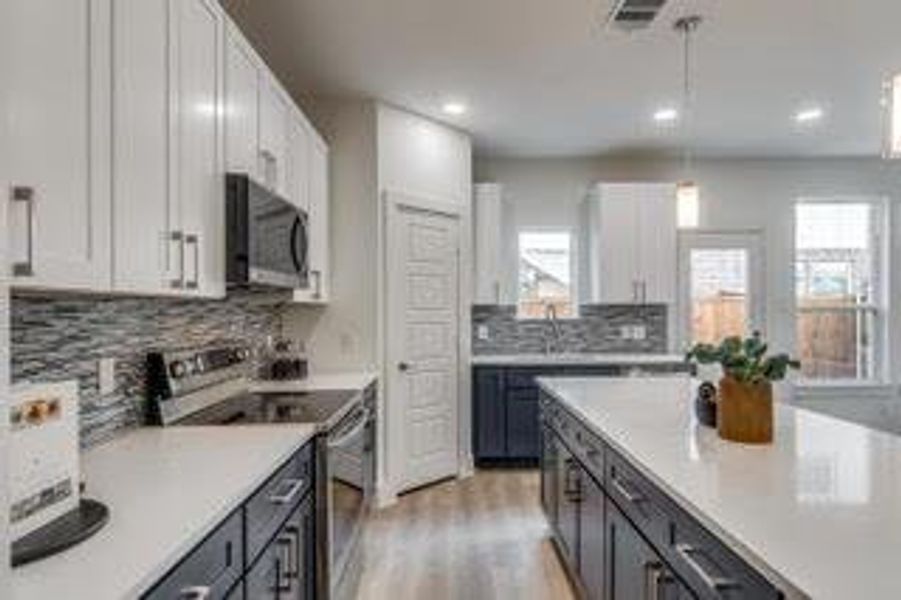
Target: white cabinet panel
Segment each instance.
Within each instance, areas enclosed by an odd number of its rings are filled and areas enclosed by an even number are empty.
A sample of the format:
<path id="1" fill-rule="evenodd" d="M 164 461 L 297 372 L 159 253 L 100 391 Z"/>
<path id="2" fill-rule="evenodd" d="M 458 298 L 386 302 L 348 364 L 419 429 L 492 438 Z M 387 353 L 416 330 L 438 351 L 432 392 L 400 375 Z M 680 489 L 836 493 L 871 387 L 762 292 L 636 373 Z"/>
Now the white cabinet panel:
<path id="1" fill-rule="evenodd" d="M 259 158 L 259 97 L 260 63 L 255 54 L 235 26 L 229 24 L 226 35 L 225 56 L 226 67 L 225 78 L 225 95 L 226 161 L 228 171 L 244 173 L 256 178 Z"/>
<path id="2" fill-rule="evenodd" d="M 270 75 L 262 77 L 260 86 L 260 119 L 259 166 L 258 170 L 259 180 L 273 191 L 285 195 L 288 118 L 288 106 L 284 95 L 274 77 Z"/>
<path id="3" fill-rule="evenodd" d="M 170 281 L 175 275 L 169 272 L 169 266 L 174 264 L 176 248 L 169 242 L 170 233 L 179 227 L 170 221 L 169 195 L 169 124 L 170 104 L 168 80 L 169 68 L 169 0 L 118 0 L 114 14 L 113 34 L 113 202 L 115 207 L 113 225 L 113 287 L 118 291 L 137 293 L 156 293 L 170 289 Z"/>
<path id="4" fill-rule="evenodd" d="M 184 244 L 185 289 L 209 296 L 220 296 L 225 294 L 225 244 L 224 185 L 220 110 L 222 99 L 222 14 L 217 4 L 211 0 L 180 0 L 174 4 L 177 8 L 174 42 L 177 78 L 174 82 L 177 96 L 175 125 L 176 133 L 173 157 L 177 165 L 177 190 Z"/>
<path id="5" fill-rule="evenodd" d="M 474 302 L 478 304 L 501 304 L 502 258 L 502 198 L 503 190 L 500 184 L 476 184 L 474 191 L 475 214 L 474 225 L 475 229 L 474 242 L 475 246 L 474 295 Z"/>
<path id="6" fill-rule="evenodd" d="M 292 111 L 288 126 L 288 139 L 286 159 L 286 198 L 304 211 L 310 212 L 310 158 L 311 146 L 313 142 L 312 137 L 299 111 Z"/>
<path id="7" fill-rule="evenodd" d="M 110 130 L 109 56 L 110 0 L 6 0 L 5 12 L 13 26 L 5 28 L 7 50 L 13 57 L 3 78 L 8 95 L 7 118 L 10 165 L 11 184 L 24 188 L 19 194 L 11 194 L 10 229 L 12 260 L 18 268 L 14 285 L 93 290 L 110 289 L 110 176 L 109 172 Z"/>
<path id="8" fill-rule="evenodd" d="M 591 281 L 589 301 L 614 304 L 625 303 L 674 303 L 676 299 L 676 257 L 677 241 L 675 187 L 670 184 L 599 184 L 588 201 L 589 264 Z"/>
<path id="9" fill-rule="evenodd" d="M 295 291 L 294 301 L 303 302 L 324 303 L 329 301 L 330 293 L 329 198 L 329 182 L 328 147 L 315 132 L 309 131 L 310 138 L 309 151 L 309 250 L 310 284 L 309 289 Z"/>

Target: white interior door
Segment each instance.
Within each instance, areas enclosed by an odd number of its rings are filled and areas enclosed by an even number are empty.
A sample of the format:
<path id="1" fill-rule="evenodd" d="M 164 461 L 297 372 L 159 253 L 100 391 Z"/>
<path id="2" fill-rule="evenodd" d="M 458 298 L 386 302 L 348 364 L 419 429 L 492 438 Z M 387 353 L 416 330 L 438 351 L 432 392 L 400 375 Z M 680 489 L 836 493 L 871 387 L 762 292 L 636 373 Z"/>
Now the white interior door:
<path id="1" fill-rule="evenodd" d="M 387 301 L 388 439 L 395 456 L 393 478 L 400 492 L 458 474 L 458 425 L 459 217 L 392 202 L 388 206 L 387 227 Z"/>
<path id="2" fill-rule="evenodd" d="M 729 335 L 749 335 L 753 330 L 763 331 L 764 325 L 763 240 L 760 232 L 695 232 L 681 232 L 679 240 L 680 340 L 684 346 L 696 342 L 717 343 Z"/>

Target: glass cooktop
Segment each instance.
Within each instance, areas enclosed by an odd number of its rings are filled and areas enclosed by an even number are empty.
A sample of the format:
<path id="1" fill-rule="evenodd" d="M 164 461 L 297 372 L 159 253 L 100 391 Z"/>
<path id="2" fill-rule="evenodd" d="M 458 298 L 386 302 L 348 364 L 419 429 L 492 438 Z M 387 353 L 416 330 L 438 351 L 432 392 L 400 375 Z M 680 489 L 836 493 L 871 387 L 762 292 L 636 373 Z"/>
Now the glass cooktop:
<path id="1" fill-rule="evenodd" d="M 220 425 L 270 423 L 310 423 L 329 425 L 340 419 L 349 407 L 361 399 L 359 392 L 351 390 L 328 390 L 305 393 L 275 394 L 246 393 L 234 396 L 190 415 L 178 421 L 177 425 Z"/>

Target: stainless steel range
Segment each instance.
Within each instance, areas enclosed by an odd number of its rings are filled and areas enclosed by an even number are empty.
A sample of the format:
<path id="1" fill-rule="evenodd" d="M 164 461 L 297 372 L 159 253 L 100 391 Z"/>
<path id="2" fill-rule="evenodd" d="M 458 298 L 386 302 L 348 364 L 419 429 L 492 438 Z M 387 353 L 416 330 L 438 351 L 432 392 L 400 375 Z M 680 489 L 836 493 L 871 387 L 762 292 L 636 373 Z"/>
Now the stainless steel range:
<path id="1" fill-rule="evenodd" d="M 248 348 L 239 346 L 221 346 L 213 348 L 153 352 L 148 355 L 148 418 L 151 423 L 167 426 L 311 423 L 318 427 L 316 473 L 317 598 L 347 598 L 353 595 L 361 569 L 362 529 L 374 495 L 376 399 L 374 386 L 362 392 L 358 390 L 331 390 L 291 393 L 254 393 L 250 377 L 254 357 Z"/>

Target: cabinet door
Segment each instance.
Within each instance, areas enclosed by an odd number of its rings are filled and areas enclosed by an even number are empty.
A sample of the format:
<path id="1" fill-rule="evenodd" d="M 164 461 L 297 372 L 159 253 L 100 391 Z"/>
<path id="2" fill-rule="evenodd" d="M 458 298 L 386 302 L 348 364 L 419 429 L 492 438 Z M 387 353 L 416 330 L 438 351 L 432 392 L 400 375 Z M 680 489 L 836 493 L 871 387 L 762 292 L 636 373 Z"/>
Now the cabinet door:
<path id="1" fill-rule="evenodd" d="M 632 303 L 637 301 L 639 259 L 637 253 L 639 230 L 638 204 L 634 184 L 605 184 L 599 187 L 598 242 L 594 250 L 601 255 L 594 257 L 599 263 L 598 290 L 600 296 L 596 301 L 603 303 Z"/>
<path id="2" fill-rule="evenodd" d="M 579 537 L 579 571 L 585 592 L 587 600 L 603 600 L 605 596 L 605 563 L 604 559 L 605 549 L 605 497 L 602 489 L 586 471 L 582 470 L 581 475 Z"/>
<path id="3" fill-rule="evenodd" d="M 8 174 L 13 187 L 4 201 L 11 205 L 9 219 L 10 259 L 14 267 L 14 286 L 109 291 L 111 270 L 110 240 L 110 69 L 109 64 L 110 0 L 4 0 L 4 14 L 11 26 L 4 28 L 4 50 L 10 57 L 3 78 L 6 129 L 3 141 L 10 161 Z"/>
<path id="4" fill-rule="evenodd" d="M 507 446 L 506 453 L 509 458 L 524 459 L 537 459 L 539 455 L 539 437 L 538 392 L 537 388 L 507 390 L 505 403 L 506 421 L 506 438 Z"/>
<path id="5" fill-rule="evenodd" d="M 309 213 L 310 209 L 310 149 L 311 140 L 306 126 L 299 112 L 295 109 L 291 111 L 287 132 L 288 136 L 286 162 L 286 198 L 298 207 Z"/>
<path id="6" fill-rule="evenodd" d="M 225 50 L 225 149 L 227 170 L 231 172 L 244 173 L 257 179 L 259 143 L 259 92 L 260 64 L 254 52 L 234 25 L 230 23 L 226 27 Z"/>
<path id="7" fill-rule="evenodd" d="M 643 184 L 638 192 L 638 209 L 640 229 L 638 254 L 639 258 L 638 278 L 641 283 L 640 295 L 643 303 L 676 303 L 677 239 L 676 191 L 674 185 L 664 184 Z"/>
<path id="8" fill-rule="evenodd" d="M 177 214 L 171 214 L 169 200 L 169 144 L 170 126 L 169 67 L 169 0 L 122 0 L 116 3 L 113 26 L 113 191 L 113 249 L 114 255 L 113 286 L 115 290 L 136 293 L 160 293 L 174 290 L 173 281 L 180 286 L 180 241 L 171 242 L 171 234 L 178 229 Z"/>
<path id="9" fill-rule="evenodd" d="M 651 547 L 609 499 L 606 503 L 607 523 L 606 558 L 607 600 L 633 600 L 637 598 L 676 600 L 687 600 L 695 597 L 691 591 L 673 574 Z"/>
<path id="10" fill-rule="evenodd" d="M 260 88 L 260 139 L 258 160 L 259 164 L 258 173 L 261 182 L 275 192 L 282 195 L 287 195 L 285 190 L 286 176 L 286 154 L 288 123 L 288 104 L 279 85 L 272 75 L 267 72 L 261 77 Z"/>
<path id="11" fill-rule="evenodd" d="M 557 449 L 557 531 L 563 555 L 573 568 L 578 568 L 578 526 L 579 512 L 578 508 L 579 478 L 579 467 L 575 459 L 559 438 L 555 438 Z"/>
<path id="12" fill-rule="evenodd" d="M 320 302 L 327 302 L 330 294 L 330 272 L 329 173 L 329 161 L 328 148 L 318 135 L 313 134 L 309 157 L 309 212 L 310 234 L 309 261 L 313 299 Z"/>
<path id="13" fill-rule="evenodd" d="M 543 508 L 546 516 L 553 530 L 557 528 L 557 453 L 553 430 L 547 426 L 542 426 L 541 479 L 541 496 Z"/>
<path id="14" fill-rule="evenodd" d="M 225 292 L 224 235 L 225 226 L 221 123 L 219 108 L 222 96 L 222 12 L 214 0 L 182 0 L 174 3 L 175 14 L 173 44 L 177 77 L 174 84 L 176 92 L 175 147 L 174 158 L 177 162 L 172 171 L 177 173 L 178 204 L 184 235 L 183 257 L 185 289 L 189 292 L 212 297 L 223 296 Z"/>
<path id="15" fill-rule="evenodd" d="M 504 371 L 500 369 L 484 368 L 477 368 L 474 373 L 473 388 L 473 413 L 474 417 L 473 440 L 476 460 L 506 458 L 506 420 L 504 385 Z"/>
<path id="16" fill-rule="evenodd" d="M 502 208 L 502 187 L 498 184 L 477 184 L 474 191 L 475 261 L 474 279 L 475 291 L 474 304 L 501 304 L 501 254 L 502 234 L 501 230 Z"/>

